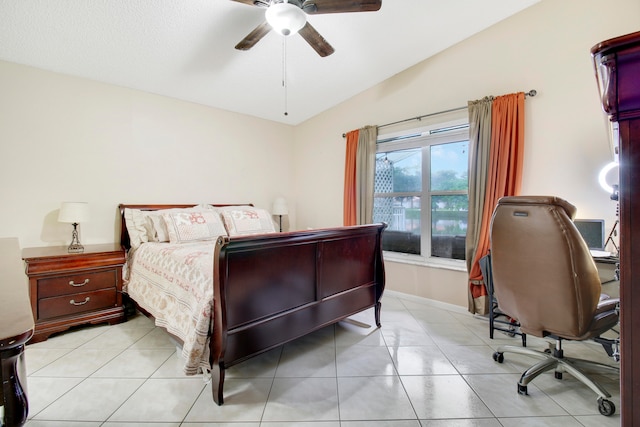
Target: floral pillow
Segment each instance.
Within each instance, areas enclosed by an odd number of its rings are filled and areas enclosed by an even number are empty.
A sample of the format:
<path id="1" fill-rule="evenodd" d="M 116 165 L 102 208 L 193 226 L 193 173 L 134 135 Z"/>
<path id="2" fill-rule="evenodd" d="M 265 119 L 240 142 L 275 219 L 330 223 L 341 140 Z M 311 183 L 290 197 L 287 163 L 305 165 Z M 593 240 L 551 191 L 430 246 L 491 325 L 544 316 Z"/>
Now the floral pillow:
<path id="1" fill-rule="evenodd" d="M 163 216 L 165 213 L 176 212 L 211 210 L 216 210 L 212 205 L 201 204 L 188 208 L 174 208 L 151 211 L 144 211 L 145 219 L 145 227 L 147 234 L 148 242 L 169 242 L 170 240 L 167 227 Z"/>
<path id="2" fill-rule="evenodd" d="M 188 210 L 163 213 L 162 217 L 166 226 L 170 243 L 182 243 L 217 239 L 219 236 L 227 234 L 219 214 L 214 210 Z"/>
<path id="3" fill-rule="evenodd" d="M 220 213 L 229 236 L 238 236 L 271 233 L 275 233 L 276 231 L 273 220 L 269 212 L 263 209 L 256 208 L 249 206 L 228 206 L 217 209 Z"/>

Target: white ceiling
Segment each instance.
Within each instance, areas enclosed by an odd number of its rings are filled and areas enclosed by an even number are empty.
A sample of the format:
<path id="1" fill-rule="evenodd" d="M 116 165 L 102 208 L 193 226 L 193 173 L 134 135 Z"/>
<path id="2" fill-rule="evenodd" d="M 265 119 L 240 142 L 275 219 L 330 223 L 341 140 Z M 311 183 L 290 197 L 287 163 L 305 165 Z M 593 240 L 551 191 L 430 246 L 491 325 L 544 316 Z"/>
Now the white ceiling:
<path id="1" fill-rule="evenodd" d="M 336 50 L 333 55 L 322 58 L 298 35 L 286 37 L 286 61 L 283 61 L 283 37 L 271 31 L 249 51 L 235 51 L 234 46 L 264 20 L 264 9 L 228 0 L 0 0 L 0 59 L 52 71 L 150 92 L 288 124 L 296 125 L 328 109 L 466 38 L 534 4 L 540 0 L 382 0 L 382 8 L 376 12 L 311 15 L 308 20 Z M 287 91 L 282 85 L 284 75 Z"/>

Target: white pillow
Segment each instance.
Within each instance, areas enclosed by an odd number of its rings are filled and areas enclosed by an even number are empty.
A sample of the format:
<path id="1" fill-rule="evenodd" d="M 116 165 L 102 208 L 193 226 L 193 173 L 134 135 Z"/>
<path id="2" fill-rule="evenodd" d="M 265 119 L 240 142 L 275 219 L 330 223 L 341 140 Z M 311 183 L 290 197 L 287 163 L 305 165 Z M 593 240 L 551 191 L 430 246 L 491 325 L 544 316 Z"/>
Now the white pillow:
<path id="1" fill-rule="evenodd" d="M 131 248 L 135 249 L 143 243 L 148 242 L 147 231 L 145 227 L 146 221 L 145 212 L 137 209 L 125 208 L 124 213 L 125 224 L 129 235 L 130 243 Z"/>
<path id="2" fill-rule="evenodd" d="M 260 234 L 275 233 L 276 231 L 272 218 L 269 212 L 263 209 L 247 206 L 229 206 L 225 207 L 217 208 L 220 213 L 229 236 L 236 236 Z"/>
<path id="3" fill-rule="evenodd" d="M 200 210 L 186 210 L 163 213 L 162 217 L 166 225 L 170 243 L 182 243 L 207 240 L 213 240 L 222 235 L 227 235 L 225 228 L 218 213 L 215 210 L 204 209 Z"/>
<path id="4" fill-rule="evenodd" d="M 164 219 L 162 215 L 169 210 L 160 210 L 156 211 L 149 212 L 146 218 L 145 227 L 147 231 L 147 236 L 150 242 L 167 242 L 170 240 L 167 228 Z"/>

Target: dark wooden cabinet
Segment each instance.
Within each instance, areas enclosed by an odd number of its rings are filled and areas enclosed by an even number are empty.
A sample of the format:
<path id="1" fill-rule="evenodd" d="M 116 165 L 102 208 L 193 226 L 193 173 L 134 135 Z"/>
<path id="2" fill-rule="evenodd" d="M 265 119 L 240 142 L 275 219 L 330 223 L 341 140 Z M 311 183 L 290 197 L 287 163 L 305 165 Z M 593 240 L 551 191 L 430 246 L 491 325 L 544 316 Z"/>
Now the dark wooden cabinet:
<path id="1" fill-rule="evenodd" d="M 104 245 L 86 245 L 84 253 L 68 253 L 66 247 L 25 248 L 22 253 L 29 282 L 31 306 L 35 320 L 35 331 L 31 343 L 45 340 L 53 333 L 63 331 L 73 326 L 89 323 L 98 323 L 107 322 L 114 324 L 124 320 L 124 313 L 122 301 L 122 270 L 125 259 L 125 253 L 119 245 L 108 244 Z"/>
<path id="2" fill-rule="evenodd" d="M 621 336 L 621 410 L 622 426 L 640 426 L 640 344 L 640 273 L 640 31 L 599 43 L 591 49 L 604 111 L 609 115 L 611 122 L 618 123 L 619 133 L 618 147 L 620 183 L 619 193 L 620 213 L 620 294 L 621 318 L 620 322 Z"/>

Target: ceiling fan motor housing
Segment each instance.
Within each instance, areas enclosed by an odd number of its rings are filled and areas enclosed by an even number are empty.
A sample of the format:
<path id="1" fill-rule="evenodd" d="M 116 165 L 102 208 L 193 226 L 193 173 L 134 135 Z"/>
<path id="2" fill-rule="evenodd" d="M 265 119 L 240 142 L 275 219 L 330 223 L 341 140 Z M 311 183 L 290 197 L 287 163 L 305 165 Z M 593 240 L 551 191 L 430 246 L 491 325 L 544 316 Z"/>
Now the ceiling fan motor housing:
<path id="1" fill-rule="evenodd" d="M 297 33 L 306 23 L 306 14 L 299 6 L 292 2 L 271 3 L 265 14 L 266 20 L 275 31 L 285 36 Z"/>

